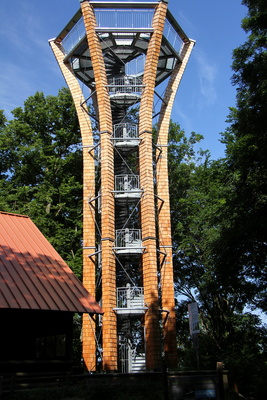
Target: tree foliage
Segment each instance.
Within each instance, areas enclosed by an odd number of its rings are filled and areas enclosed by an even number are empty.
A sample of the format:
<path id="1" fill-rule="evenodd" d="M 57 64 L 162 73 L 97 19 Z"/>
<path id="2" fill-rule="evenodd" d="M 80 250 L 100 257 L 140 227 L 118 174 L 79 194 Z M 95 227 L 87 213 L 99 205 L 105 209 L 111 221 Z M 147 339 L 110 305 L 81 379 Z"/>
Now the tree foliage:
<path id="1" fill-rule="evenodd" d="M 252 306 L 259 289 L 255 280 L 234 265 L 230 264 L 224 268 L 221 262 L 224 255 L 224 248 L 222 248 L 225 238 L 222 234 L 228 222 L 228 202 L 235 188 L 235 179 L 225 159 L 211 161 L 208 153 L 202 153 L 203 158 L 199 159 L 199 154 L 194 154 L 194 134 L 185 146 L 178 143 L 175 152 L 172 148 L 170 155 L 170 172 L 172 221 L 173 227 L 174 262 L 176 292 L 180 301 L 177 306 L 177 317 L 179 352 L 180 358 L 179 367 L 185 369 L 197 368 L 197 360 L 192 347 L 193 343 L 189 336 L 187 313 L 188 302 L 198 302 L 201 325 L 201 332 L 199 339 L 200 369 L 214 369 L 217 361 L 224 361 L 226 368 L 230 369 L 234 381 L 242 393 L 249 393 L 255 382 L 259 383 L 263 376 L 260 371 L 266 371 L 266 336 L 267 332 L 259 317 L 250 313 L 248 307 Z M 181 157 L 180 162 L 175 162 L 186 146 L 186 157 Z M 258 373 L 251 375 L 251 368 Z"/>
<path id="2" fill-rule="evenodd" d="M 58 96 L 46 96 L 38 92 L 26 100 L 23 108 L 16 108 L 13 112 L 13 119 L 8 123 L 2 114 L 1 121 L 0 150 L 1 170 L 0 190 L 1 188 L 0 207 L 2 211 L 24 214 L 30 216 L 42 232 L 76 273 L 81 277 L 82 205 L 82 161 L 80 132 L 75 110 L 69 91 L 63 88 L 59 92 Z"/>
<path id="3" fill-rule="evenodd" d="M 221 251 L 220 262 L 222 267 L 230 272 L 234 269 L 238 278 L 242 275 L 248 281 L 253 281 L 257 287 L 257 294 L 254 300 L 255 305 L 267 312 L 267 303 L 265 290 L 267 274 L 266 268 L 267 246 L 267 132 L 266 124 L 267 106 L 267 19 L 266 2 L 259 0 L 244 0 L 243 2 L 248 8 L 247 17 L 243 19 L 242 26 L 248 34 L 248 40 L 241 46 L 233 51 L 233 82 L 237 87 L 236 108 L 232 108 L 229 118 L 230 126 L 223 136 L 223 140 L 226 145 L 226 160 L 229 172 L 233 177 L 233 189 L 227 200 L 226 214 L 227 218 L 221 230 L 220 247 Z"/>

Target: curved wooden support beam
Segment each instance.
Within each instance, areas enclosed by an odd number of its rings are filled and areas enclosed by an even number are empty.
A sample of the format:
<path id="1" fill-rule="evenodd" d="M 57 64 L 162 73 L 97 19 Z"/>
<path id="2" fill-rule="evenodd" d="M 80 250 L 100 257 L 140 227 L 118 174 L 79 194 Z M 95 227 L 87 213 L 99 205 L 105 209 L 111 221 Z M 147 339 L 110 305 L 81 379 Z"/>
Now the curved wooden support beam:
<path id="1" fill-rule="evenodd" d="M 162 310 L 168 310 L 169 313 L 164 324 L 164 344 L 165 360 L 167 367 L 172 368 L 177 366 L 176 322 L 175 311 L 175 300 L 173 270 L 172 243 L 171 230 L 170 202 L 169 191 L 168 166 L 168 136 L 171 114 L 176 94 L 189 58 L 194 45 L 194 41 L 190 41 L 184 45 L 183 50 L 181 54 L 182 62 L 178 62 L 171 75 L 166 90 L 161 109 L 159 122 L 158 126 L 157 155 L 158 162 L 156 168 L 157 195 L 162 201 L 158 205 L 158 228 L 160 255 L 161 275 L 162 305 Z"/>
<path id="2" fill-rule="evenodd" d="M 95 257 L 89 258 L 89 254 L 93 253 L 92 249 L 95 249 L 95 216 L 94 205 L 90 206 L 88 204 L 89 199 L 95 197 L 95 169 L 94 160 L 89 153 L 89 149 L 94 147 L 93 134 L 90 118 L 87 112 L 85 100 L 78 81 L 73 72 L 70 66 L 64 63 L 64 52 L 60 43 L 51 40 L 50 45 L 71 93 L 77 114 L 79 122 L 82 140 L 83 150 L 83 247 L 83 284 L 90 294 L 95 295 Z M 96 367 L 96 353 L 95 330 L 95 324 L 88 315 L 84 315 L 83 330 L 83 359 L 88 370 L 93 371 Z"/>
<path id="3" fill-rule="evenodd" d="M 114 223 L 115 217 L 114 198 L 112 194 L 114 190 L 114 162 L 113 147 L 110 138 L 112 131 L 112 117 L 110 101 L 107 87 L 108 83 L 106 73 L 105 64 L 99 39 L 95 31 L 96 25 L 96 21 L 93 8 L 88 0 L 81 1 L 81 8 L 84 21 L 88 45 L 94 73 L 97 107 L 99 124 L 101 155 L 101 238 L 102 260 L 102 306 L 104 313 L 102 320 L 102 327 L 103 369 L 109 371 L 115 371 L 118 369 L 117 358 L 117 321 L 114 309 L 116 306 L 116 267 L 115 258 L 112 249 L 114 242 Z"/>
<path id="4" fill-rule="evenodd" d="M 146 343 L 146 362 L 147 370 L 154 370 L 161 369 L 161 349 L 159 319 L 159 305 L 158 284 L 157 261 L 156 224 L 154 183 L 153 174 L 152 128 L 152 120 L 154 97 L 154 93 L 158 61 L 167 9 L 167 4 L 163 1 L 158 4 L 155 10 L 153 21 L 153 33 L 147 49 L 146 59 L 143 82 L 145 86 L 142 96 L 140 105 L 139 122 L 139 135 L 142 139 L 139 149 L 139 160 L 140 180 L 141 188 L 145 191 L 141 201 L 141 221 L 143 244 L 146 248 L 142 259 L 144 295 L 148 310 L 145 317 Z"/>

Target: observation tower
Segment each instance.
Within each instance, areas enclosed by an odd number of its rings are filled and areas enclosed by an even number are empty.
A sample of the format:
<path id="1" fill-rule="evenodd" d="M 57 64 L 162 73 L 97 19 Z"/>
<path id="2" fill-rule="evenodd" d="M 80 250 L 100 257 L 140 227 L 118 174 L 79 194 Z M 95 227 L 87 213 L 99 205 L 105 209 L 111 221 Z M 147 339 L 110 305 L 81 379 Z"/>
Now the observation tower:
<path id="1" fill-rule="evenodd" d="M 88 371 L 104 370 L 109 372 L 118 371 L 122 373 L 161 370 L 163 361 L 168 369 L 177 366 L 176 328 L 170 209 L 167 157 L 169 122 L 177 90 L 194 44 L 183 31 L 168 9 L 168 1 L 100 1 L 80 0 L 80 8 L 63 30 L 55 39 L 49 41 L 53 52 L 72 95 L 79 121 L 83 150 L 83 282 L 85 287 L 101 304 L 104 314 L 100 319 L 92 320 L 90 316 L 84 316 L 82 334 L 84 363 Z"/>

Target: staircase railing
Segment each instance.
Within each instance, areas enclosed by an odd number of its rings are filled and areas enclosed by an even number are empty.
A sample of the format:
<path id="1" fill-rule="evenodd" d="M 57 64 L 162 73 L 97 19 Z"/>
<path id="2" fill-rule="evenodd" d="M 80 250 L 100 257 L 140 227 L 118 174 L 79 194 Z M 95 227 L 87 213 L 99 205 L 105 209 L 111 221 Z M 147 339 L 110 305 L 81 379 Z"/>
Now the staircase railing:
<path id="1" fill-rule="evenodd" d="M 108 83 L 108 90 L 110 95 L 115 94 L 128 93 L 128 94 L 132 93 L 141 94 L 144 86 L 142 83 L 142 76 L 137 76 L 126 75 L 122 76 L 109 78 Z"/>

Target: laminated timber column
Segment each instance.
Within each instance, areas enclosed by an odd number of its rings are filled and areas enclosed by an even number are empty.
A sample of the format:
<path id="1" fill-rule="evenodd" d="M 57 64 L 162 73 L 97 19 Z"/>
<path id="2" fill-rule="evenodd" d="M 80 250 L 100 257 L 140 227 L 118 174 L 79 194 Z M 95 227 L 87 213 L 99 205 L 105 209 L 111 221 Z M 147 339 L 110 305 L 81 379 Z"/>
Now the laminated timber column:
<path id="1" fill-rule="evenodd" d="M 168 171 L 168 135 L 171 113 L 177 90 L 190 55 L 195 42 L 190 41 L 185 43 L 181 55 L 182 62 L 178 61 L 170 77 L 166 90 L 164 100 L 162 105 L 158 127 L 158 135 L 156 157 L 157 161 L 156 170 L 156 174 L 158 202 L 158 228 L 160 256 L 162 305 L 163 313 L 164 345 L 165 363 L 168 368 L 173 368 L 177 366 L 176 322 L 175 313 L 175 302 L 172 255 L 171 221 L 170 212 L 169 186 Z"/>
<path id="2" fill-rule="evenodd" d="M 82 104 L 85 104 L 84 97 L 77 79 L 69 66 L 64 63 L 64 59 L 65 55 L 61 43 L 51 40 L 50 45 L 71 93 L 76 110 L 79 122 L 82 140 L 83 150 L 83 284 L 90 294 L 95 295 L 95 257 L 89 255 L 95 253 L 95 206 L 94 202 L 88 203 L 90 199 L 95 198 L 95 171 L 94 158 L 89 152 L 93 147 L 93 134 L 90 119 L 86 109 Z M 88 314 L 83 316 L 83 356 L 84 362 L 88 370 L 93 371 L 96 367 L 96 352 L 95 329 L 95 324 Z"/>
<path id="3" fill-rule="evenodd" d="M 94 12 L 89 0 L 81 0 L 81 6 L 94 75 L 96 90 L 99 124 L 101 152 L 101 237 L 102 259 L 102 306 L 104 313 L 102 325 L 103 369 L 109 371 L 117 371 L 117 325 L 116 316 L 114 309 L 116 306 L 116 275 L 115 258 L 113 254 L 112 249 L 114 242 L 114 219 L 115 215 L 114 204 L 114 199 L 112 193 L 114 189 L 114 162 L 113 147 L 110 138 L 112 131 L 112 118 L 110 101 L 107 89 L 107 79 L 102 51 L 98 37 L 95 31 L 96 23 Z"/>
<path id="4" fill-rule="evenodd" d="M 141 202 L 141 224 L 143 245 L 145 249 L 142 259 L 143 282 L 145 302 L 148 308 L 145 318 L 146 352 L 146 364 L 147 370 L 154 370 L 161 369 L 161 337 L 159 323 L 158 282 L 157 273 L 157 255 L 156 232 L 155 203 L 154 189 L 153 168 L 152 143 L 152 118 L 155 84 L 158 60 L 161 44 L 167 8 L 167 4 L 162 1 L 158 5 L 155 11 L 153 22 L 153 33 L 150 41 L 148 47 L 143 81 L 145 86 L 140 105 L 139 122 L 139 135 L 141 139 L 139 154 L 140 185 L 144 191 L 144 195 Z"/>

